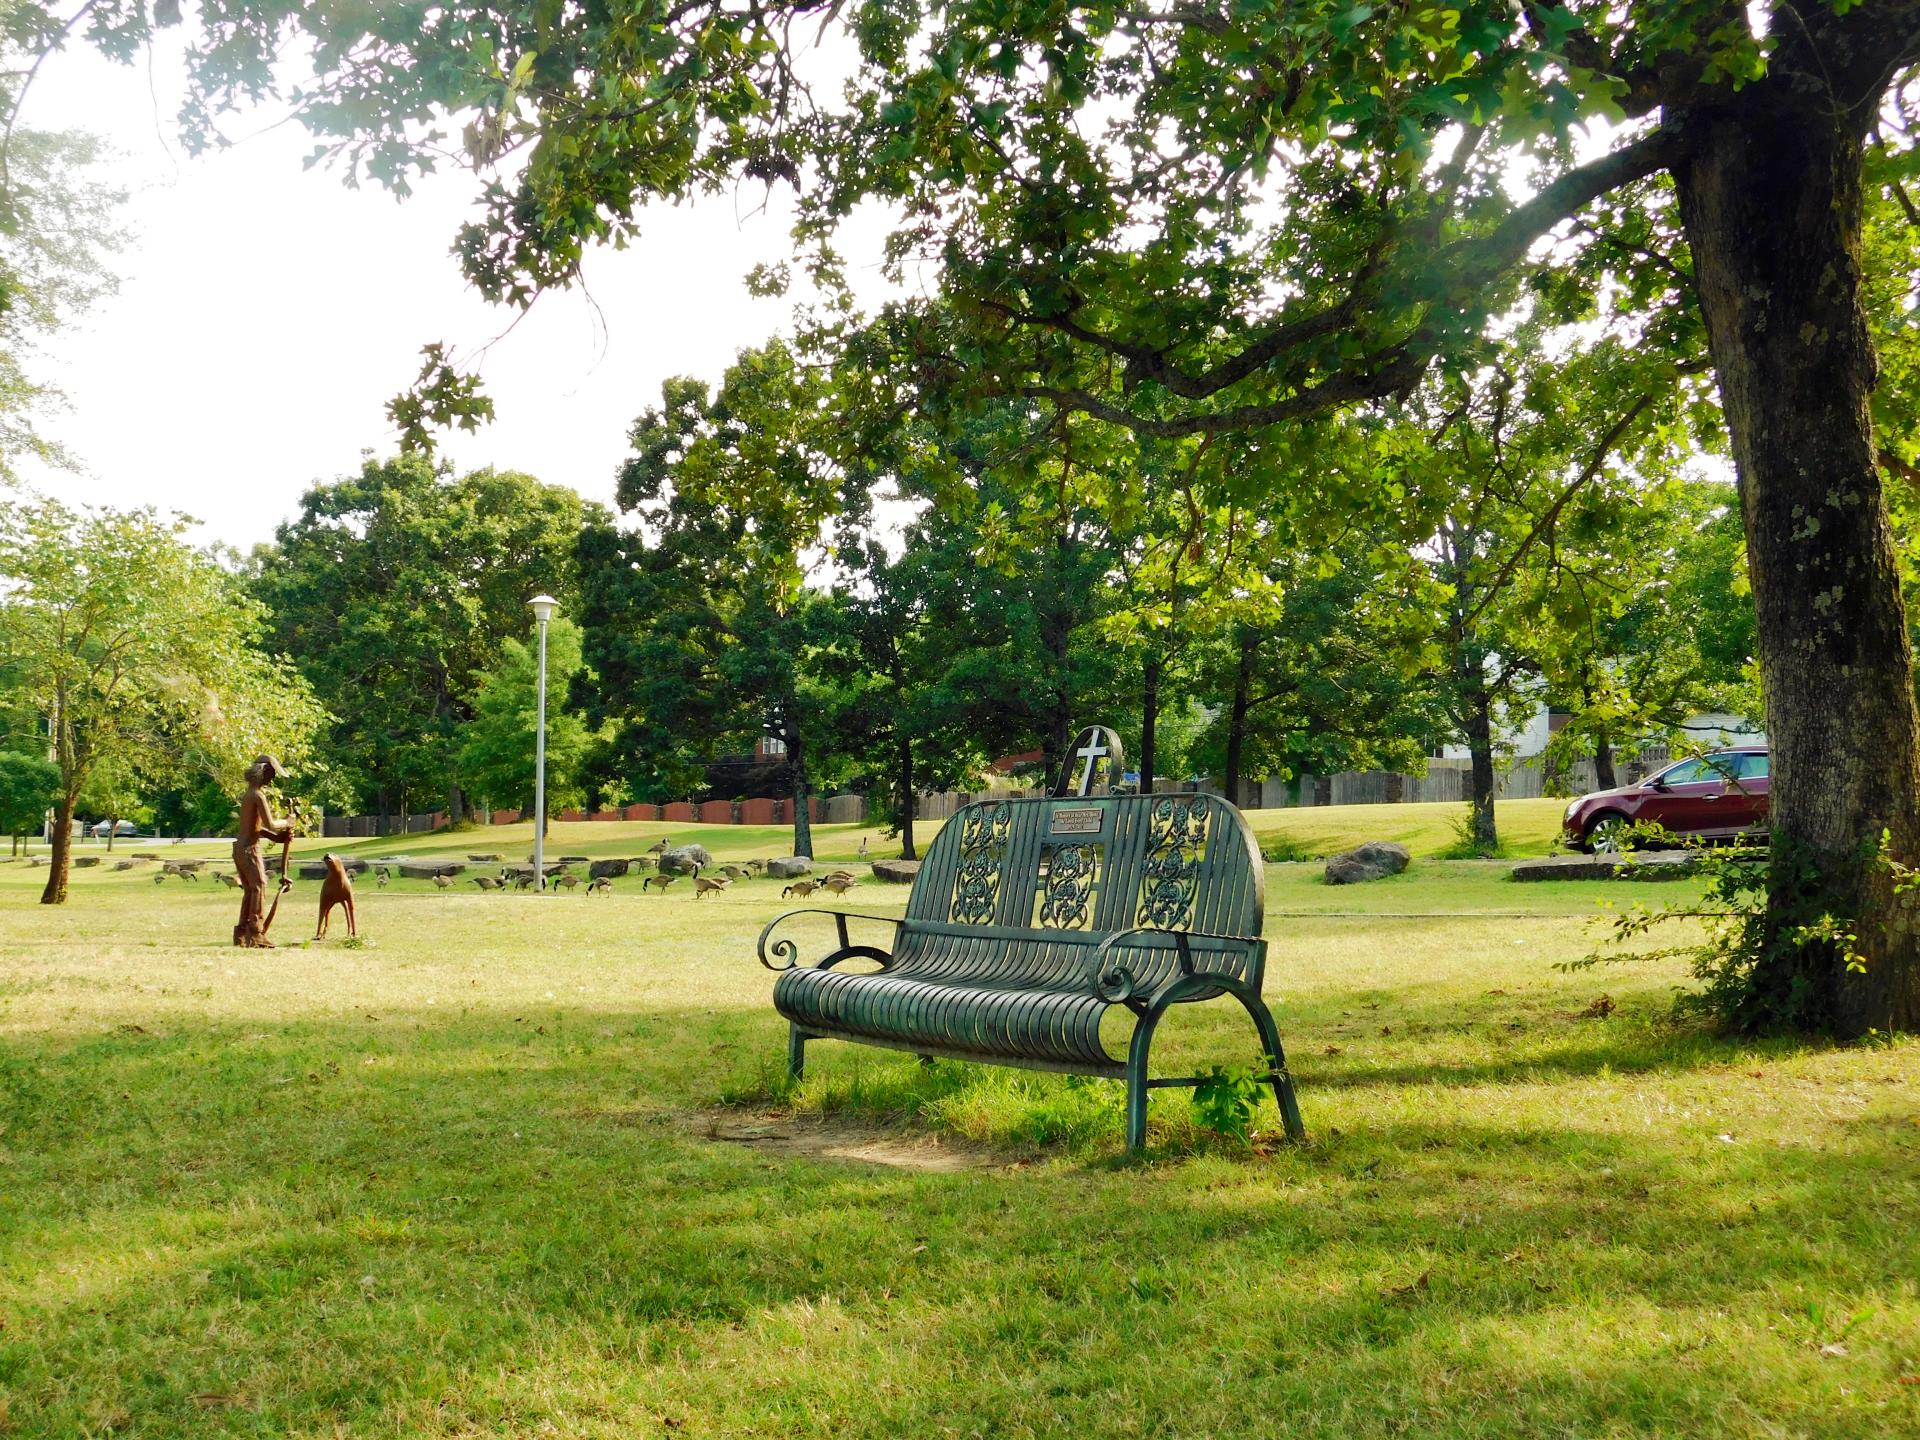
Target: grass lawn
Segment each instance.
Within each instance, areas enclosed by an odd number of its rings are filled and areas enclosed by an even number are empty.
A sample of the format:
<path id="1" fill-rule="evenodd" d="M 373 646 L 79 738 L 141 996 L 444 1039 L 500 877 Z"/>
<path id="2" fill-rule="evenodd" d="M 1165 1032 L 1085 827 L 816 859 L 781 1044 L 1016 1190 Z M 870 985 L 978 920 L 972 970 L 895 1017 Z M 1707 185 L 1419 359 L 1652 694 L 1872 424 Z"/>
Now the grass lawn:
<path id="1" fill-rule="evenodd" d="M 785 1038 L 751 942 L 780 904 L 777 882 L 753 881 L 726 895 L 499 896 L 414 882 L 359 886 L 363 944 L 232 951 L 233 891 L 100 867 L 77 872 L 63 910 L 32 904 L 44 871 L 0 864 L 0 1435 L 44 1437 L 305 1436 L 1890 1436 L 1920 1433 L 1920 1044 L 1843 1049 L 1726 1043 L 1669 1021 L 1672 968 L 1553 969 L 1588 950 L 1596 900 L 1683 896 L 1689 883 L 1513 885 L 1498 865 L 1426 861 L 1380 885 L 1329 890 L 1307 864 L 1269 870 L 1270 985 L 1313 1140 L 1247 1149 L 1196 1130 L 1183 1095 L 1159 1095 L 1146 1159 L 1121 1157 L 1120 1089 L 816 1043 L 797 1094 L 780 1084 Z M 700 826 L 557 825 L 553 854 L 637 854 L 662 831 L 738 856 L 784 852 L 774 836 Z M 1211 1005 L 1163 1027 L 1167 1068 L 1245 1057 L 1244 1022 Z M 405 841 L 406 853 L 526 852 L 521 828 Z M 282 906 L 276 937 L 309 935 L 317 886 L 303 882 Z M 1263 830 L 1336 823 L 1325 810 L 1256 813 Z M 1400 810 L 1436 811 L 1440 849 L 1454 807 L 1367 807 L 1367 839 Z M 905 894 L 868 882 L 846 908 L 898 911 Z M 823 827 L 822 856 L 850 858 L 860 831 Z"/>
<path id="2" fill-rule="evenodd" d="M 1406 803 L 1253 810 L 1245 812 L 1268 855 L 1284 853 L 1286 858 L 1323 857 L 1371 840 L 1397 841 L 1407 846 L 1417 858 L 1464 852 L 1461 830 L 1467 813 L 1465 805 L 1438 803 Z M 1559 841 L 1566 799 L 1544 798 L 1496 801 L 1496 822 L 1503 854 L 1513 857 L 1544 855 Z"/>

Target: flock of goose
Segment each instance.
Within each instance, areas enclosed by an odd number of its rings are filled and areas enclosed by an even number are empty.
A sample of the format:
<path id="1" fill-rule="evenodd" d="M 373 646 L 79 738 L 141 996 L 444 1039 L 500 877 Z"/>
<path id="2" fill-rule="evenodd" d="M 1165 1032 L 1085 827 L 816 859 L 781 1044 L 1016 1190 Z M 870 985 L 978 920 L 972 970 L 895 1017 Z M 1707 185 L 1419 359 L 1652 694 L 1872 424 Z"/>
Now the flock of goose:
<path id="1" fill-rule="evenodd" d="M 701 874 L 703 867 L 695 863 L 686 874 L 656 873 L 645 876 L 641 889 L 664 891 L 681 879 L 691 879 L 696 899 L 725 892 L 736 882 L 766 873 L 766 861 L 751 860 L 740 863 L 715 866 L 713 874 Z M 841 868 L 820 877 L 797 879 L 782 889 L 782 898 L 806 898 L 821 889 L 839 897 L 859 883 L 853 872 Z M 528 891 L 534 886 L 534 876 L 530 868 L 504 867 L 494 874 L 470 876 L 467 881 L 485 892 Z M 564 861 L 551 879 L 552 886 L 568 893 L 584 886 L 584 895 L 612 894 L 613 879 L 605 875 L 582 879 Z M 197 883 L 204 861 L 166 861 L 154 876 L 156 885 L 173 878 Z M 370 868 L 378 888 L 385 888 L 393 880 L 393 866 L 378 863 Z M 232 873 L 210 869 L 211 877 L 228 888 L 240 888 L 240 880 Z M 664 838 L 651 847 L 647 855 L 657 862 L 673 845 Z M 433 884 L 444 892 L 460 883 L 447 874 L 432 875 Z M 112 867 L 117 871 L 128 871 L 143 863 L 144 857 L 121 860 Z"/>

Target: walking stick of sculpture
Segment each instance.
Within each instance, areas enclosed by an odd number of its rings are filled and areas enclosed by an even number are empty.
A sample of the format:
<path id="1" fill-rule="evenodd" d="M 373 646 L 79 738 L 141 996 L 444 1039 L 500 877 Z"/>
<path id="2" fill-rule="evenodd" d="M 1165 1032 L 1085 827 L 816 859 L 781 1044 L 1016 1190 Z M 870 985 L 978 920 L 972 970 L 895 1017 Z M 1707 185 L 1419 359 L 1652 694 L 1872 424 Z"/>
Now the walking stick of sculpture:
<path id="1" fill-rule="evenodd" d="M 271 905 L 261 925 L 261 935 L 264 940 L 274 920 L 282 897 L 291 890 L 293 885 L 290 868 L 293 820 L 290 814 L 287 821 L 287 833 L 283 841 L 280 869 L 280 880 Z"/>
<path id="2" fill-rule="evenodd" d="M 233 944 L 246 948 L 272 948 L 266 932 L 278 907 L 279 895 L 292 887 L 289 868 L 293 826 L 291 818 L 282 821 L 273 816 L 265 788 L 285 773 L 279 762 L 270 755 L 261 755 L 247 768 L 247 789 L 241 802 L 238 834 L 233 844 L 232 858 L 243 892 L 239 922 L 234 927 Z M 266 906 L 267 874 L 262 845 L 277 840 L 283 847 L 280 893 L 276 893 L 271 913 Z"/>

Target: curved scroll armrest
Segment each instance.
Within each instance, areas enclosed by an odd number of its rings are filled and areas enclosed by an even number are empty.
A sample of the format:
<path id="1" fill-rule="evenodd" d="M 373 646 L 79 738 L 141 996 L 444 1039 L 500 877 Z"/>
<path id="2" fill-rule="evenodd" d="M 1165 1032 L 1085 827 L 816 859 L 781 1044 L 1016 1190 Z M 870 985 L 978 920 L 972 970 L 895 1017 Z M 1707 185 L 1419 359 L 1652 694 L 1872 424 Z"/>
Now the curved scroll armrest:
<path id="1" fill-rule="evenodd" d="M 891 961 L 891 952 L 872 947 L 855 945 L 850 941 L 847 924 L 850 919 L 893 925 L 897 933 L 903 917 L 873 915 L 817 908 L 797 908 L 778 915 L 764 927 L 758 942 L 758 959 L 764 967 L 777 972 L 794 968 L 798 963 L 798 946 L 794 940 L 785 937 L 768 945 L 774 931 L 785 922 L 799 916 L 832 916 L 836 923 L 838 947 L 815 962 L 816 967 L 829 966 L 841 959 L 856 956 L 876 959 L 884 965 Z"/>
<path id="2" fill-rule="evenodd" d="M 1095 996 L 1110 1003 L 1122 1003 L 1134 996 L 1138 983 L 1137 978 L 1128 967 L 1112 964 L 1112 951 L 1144 935 L 1159 935 L 1172 937 L 1182 977 L 1212 973 L 1195 965 L 1190 942 L 1194 940 L 1214 940 L 1259 945 L 1262 937 L 1219 933 L 1168 930 L 1153 926 L 1138 926 L 1110 934 L 1096 949 L 1088 960 L 1088 979 Z M 1236 976 L 1222 976 L 1223 980 L 1238 980 Z"/>

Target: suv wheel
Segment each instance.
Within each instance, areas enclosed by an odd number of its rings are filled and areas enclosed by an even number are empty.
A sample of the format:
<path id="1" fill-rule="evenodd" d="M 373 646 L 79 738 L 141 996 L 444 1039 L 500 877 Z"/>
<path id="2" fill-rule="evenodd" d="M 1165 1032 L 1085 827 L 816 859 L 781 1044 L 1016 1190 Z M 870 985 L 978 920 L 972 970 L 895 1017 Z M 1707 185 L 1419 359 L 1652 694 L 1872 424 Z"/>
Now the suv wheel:
<path id="1" fill-rule="evenodd" d="M 1624 835 L 1631 825 L 1625 814 L 1615 811 L 1606 811 L 1597 816 L 1588 826 L 1585 837 L 1588 850 L 1596 854 L 1618 853 L 1623 847 Z"/>

